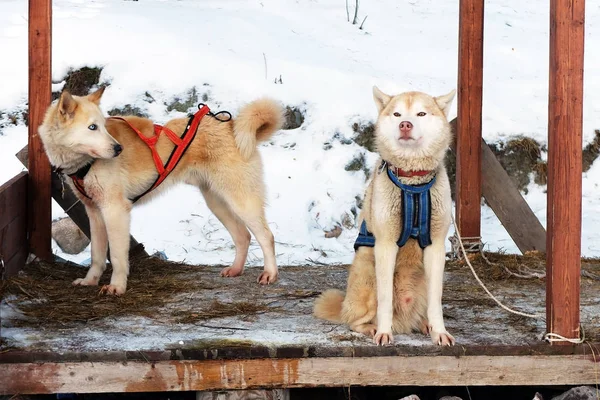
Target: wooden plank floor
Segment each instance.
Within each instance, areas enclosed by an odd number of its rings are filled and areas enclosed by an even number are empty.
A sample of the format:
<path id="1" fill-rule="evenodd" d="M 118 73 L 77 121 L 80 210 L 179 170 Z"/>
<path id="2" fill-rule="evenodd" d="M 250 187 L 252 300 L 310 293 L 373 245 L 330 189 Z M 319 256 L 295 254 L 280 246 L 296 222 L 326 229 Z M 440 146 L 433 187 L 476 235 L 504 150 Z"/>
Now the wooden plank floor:
<path id="1" fill-rule="evenodd" d="M 200 267 L 183 275 L 196 289 L 174 293 L 152 316 L 116 315 L 97 320 L 42 325 L 21 316 L 11 295 L 3 299 L 1 308 L 0 393 L 24 393 L 169 390 L 203 390 L 219 388 L 361 385 L 564 384 L 594 383 L 599 363 L 594 363 L 595 343 L 600 342 L 600 306 L 596 297 L 600 290 L 600 280 L 582 278 L 582 324 L 591 345 L 550 346 L 542 341 L 545 325 L 544 321 L 513 316 L 498 308 L 478 286 L 465 266 L 452 264 L 447 267 L 444 297 L 444 309 L 448 330 L 457 338 L 457 347 L 445 348 L 436 347 L 422 334 L 396 335 L 394 347 L 375 347 L 369 338 L 351 332 L 345 327 L 315 319 L 311 314 L 314 297 L 327 288 L 344 288 L 347 272 L 344 266 L 282 267 L 280 280 L 274 285 L 263 288 L 254 282 L 260 270 L 249 267 L 244 276 L 234 279 L 220 278 L 216 267 Z M 544 281 L 539 279 L 485 279 L 491 291 L 510 306 L 529 313 L 544 315 Z M 231 305 L 229 316 L 210 316 L 211 310 L 225 305 Z M 600 265 L 584 265 L 584 270 L 594 274 L 600 273 Z M 39 381 L 39 387 L 28 385 L 26 377 Z M 88 381 L 76 380 L 84 375 Z M 93 300 L 97 292 L 89 292 Z"/>

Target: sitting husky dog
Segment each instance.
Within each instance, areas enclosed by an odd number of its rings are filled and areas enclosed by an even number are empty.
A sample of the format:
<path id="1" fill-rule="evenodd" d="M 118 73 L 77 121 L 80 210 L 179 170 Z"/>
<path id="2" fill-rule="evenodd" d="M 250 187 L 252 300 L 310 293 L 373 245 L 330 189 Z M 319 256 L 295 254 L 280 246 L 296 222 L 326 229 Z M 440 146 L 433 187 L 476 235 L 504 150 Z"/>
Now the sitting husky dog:
<path id="1" fill-rule="evenodd" d="M 113 270 L 110 284 L 102 288 L 106 293 L 120 295 L 125 293 L 129 271 L 130 213 L 134 201 L 159 182 L 157 168 L 168 160 L 180 137 L 193 123 L 187 118 L 172 119 L 162 128 L 148 119 L 129 116 L 122 118 L 105 118 L 99 106 L 104 88 L 84 97 L 74 96 L 64 91 L 58 101 L 49 107 L 39 133 L 51 164 L 70 179 L 65 179 L 85 206 L 90 221 L 91 239 L 91 266 L 85 278 L 74 281 L 73 285 L 97 285 L 105 269 L 108 246 Z M 283 120 L 282 108 L 271 100 L 263 99 L 252 102 L 243 108 L 235 120 L 222 122 L 216 118 L 201 115 L 196 129 L 189 129 L 190 133 L 195 135 L 172 171 L 160 185 L 141 200 L 146 201 L 179 181 L 199 187 L 209 208 L 228 230 L 236 247 L 236 257 L 231 267 L 223 269 L 222 276 L 237 276 L 242 274 L 249 249 L 250 237 L 249 228 L 260 244 L 264 257 L 264 271 L 258 278 L 259 283 L 268 284 L 276 280 L 278 273 L 274 249 L 274 238 L 267 224 L 264 213 L 264 189 L 261 158 L 256 148 L 257 142 L 266 140 L 281 127 Z M 149 147 L 158 129 L 162 133 L 155 144 L 156 155 Z M 178 207 L 175 198 L 172 207 Z"/>
<path id="2" fill-rule="evenodd" d="M 430 334 L 433 342 L 440 345 L 454 345 L 454 339 L 446 330 L 443 319 L 442 302 L 443 275 L 445 263 L 445 241 L 451 221 L 451 198 L 449 182 L 444 163 L 444 158 L 451 139 L 451 130 L 447 117 L 455 91 L 441 97 L 432 97 L 423 93 L 411 92 L 390 96 L 373 87 L 374 99 L 379 112 L 375 134 L 376 146 L 381 157 L 364 197 L 364 205 L 360 216 L 361 230 L 355 245 L 356 253 L 349 274 L 346 294 L 337 290 L 327 290 L 315 302 L 314 313 L 317 317 L 349 325 L 352 330 L 372 335 L 376 344 L 384 345 L 393 343 L 393 333 L 407 333 L 416 329 Z"/>

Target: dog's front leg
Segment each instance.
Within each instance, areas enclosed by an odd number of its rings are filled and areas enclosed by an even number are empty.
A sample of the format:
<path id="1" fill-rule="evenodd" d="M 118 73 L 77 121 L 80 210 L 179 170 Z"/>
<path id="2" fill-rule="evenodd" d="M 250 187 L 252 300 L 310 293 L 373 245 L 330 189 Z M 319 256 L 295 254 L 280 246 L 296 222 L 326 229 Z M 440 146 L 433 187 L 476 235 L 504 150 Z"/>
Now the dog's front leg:
<path id="1" fill-rule="evenodd" d="M 393 290 L 395 265 L 398 248 L 397 244 L 393 241 L 377 238 L 374 251 L 375 257 L 375 266 L 377 293 L 377 332 L 374 338 L 374 342 L 378 345 L 385 345 L 393 343 L 392 325 L 393 321 Z"/>
<path id="2" fill-rule="evenodd" d="M 428 303 L 427 316 L 430 325 L 429 330 L 432 340 L 435 344 L 442 345 L 454 345 L 455 339 L 446 330 L 443 318 L 442 302 L 443 282 L 443 278 L 445 263 L 445 256 L 444 235 L 432 239 L 432 244 L 424 249 L 424 266 L 427 282 L 427 299 Z"/>
<path id="3" fill-rule="evenodd" d="M 86 205 L 86 212 L 88 216 L 90 224 L 91 242 L 91 265 L 84 279 L 76 279 L 73 283 L 73 285 L 93 286 L 98 285 L 99 280 L 106 268 L 106 258 L 108 247 L 108 240 L 105 223 L 99 209 L 95 205 L 89 206 Z"/>
<path id="4" fill-rule="evenodd" d="M 110 283 L 101 290 L 106 293 L 118 295 L 124 294 L 127 286 L 127 279 L 129 272 L 129 244 L 130 219 L 131 203 L 123 203 L 119 204 L 113 204 L 105 206 L 101 210 L 106 225 L 110 250 L 110 257 L 113 270 Z"/>

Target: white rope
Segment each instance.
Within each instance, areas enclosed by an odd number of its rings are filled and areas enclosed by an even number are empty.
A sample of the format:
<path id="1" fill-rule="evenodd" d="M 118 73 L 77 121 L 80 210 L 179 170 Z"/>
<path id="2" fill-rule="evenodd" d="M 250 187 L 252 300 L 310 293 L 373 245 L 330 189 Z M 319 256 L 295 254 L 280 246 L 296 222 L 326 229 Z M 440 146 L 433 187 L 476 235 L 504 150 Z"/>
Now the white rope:
<path id="1" fill-rule="evenodd" d="M 488 295 L 493 300 L 502 308 L 507 311 L 514 314 L 530 318 L 539 319 L 544 319 L 542 315 L 529 314 L 514 310 L 506 306 L 500 301 L 492 294 L 481 280 L 477 274 L 470 261 L 468 257 L 458 228 L 456 222 L 455 224 L 454 215 L 452 215 L 452 219 L 455 229 L 456 237 L 462 251 L 465 260 L 475 278 L 480 285 Z"/>
<path id="2" fill-rule="evenodd" d="M 581 344 L 585 342 L 585 336 L 584 331 L 582 326 L 581 329 L 581 337 L 577 339 L 573 339 L 567 338 L 561 335 L 553 333 L 547 333 L 544 338 L 547 341 L 551 343 L 556 342 L 568 342 L 574 344 Z"/>
<path id="3" fill-rule="evenodd" d="M 503 309 L 511 313 L 521 316 L 545 321 L 545 319 L 542 315 L 536 314 L 529 314 L 512 309 L 506 306 L 495 297 L 488 289 L 478 276 L 467 255 L 467 253 L 453 214 L 451 214 L 452 222 L 455 228 L 455 237 L 460 247 L 463 256 L 472 273 L 477 281 L 487 294 L 493 300 Z M 585 334 L 582 326 L 581 328 L 581 337 L 576 339 L 571 339 L 555 333 L 549 332 L 544 337 L 545 340 L 551 343 L 558 342 L 567 342 L 575 344 L 580 344 L 585 342 Z"/>

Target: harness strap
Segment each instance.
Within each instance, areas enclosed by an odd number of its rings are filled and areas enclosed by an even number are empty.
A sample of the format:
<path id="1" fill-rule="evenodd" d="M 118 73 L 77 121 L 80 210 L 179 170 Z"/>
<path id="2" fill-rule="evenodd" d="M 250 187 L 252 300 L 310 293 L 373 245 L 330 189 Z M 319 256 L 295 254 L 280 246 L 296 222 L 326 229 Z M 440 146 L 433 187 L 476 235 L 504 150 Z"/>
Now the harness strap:
<path id="1" fill-rule="evenodd" d="M 142 132 L 133 126 L 127 119 L 117 116 L 108 118 L 124 121 L 150 149 L 152 156 L 158 175 L 154 183 L 144 192 L 130 200 L 134 203 L 161 184 L 175 168 L 195 137 L 201 120 L 210 110 L 208 106 L 203 105 L 195 114 L 191 116 L 181 137 L 166 127 L 156 124 L 153 125 L 154 129 L 154 135 L 150 137 L 145 136 Z M 170 155 L 166 163 L 164 164 L 155 146 L 163 132 L 175 146 Z M 69 175 L 76 189 L 86 198 L 91 199 L 86 193 L 85 188 L 84 179 L 92 164 L 88 164 L 73 174 Z"/>
<path id="2" fill-rule="evenodd" d="M 68 175 L 72 180 L 75 187 L 85 198 L 91 199 L 91 197 L 87 194 L 85 190 L 84 179 L 94 162 L 86 165 L 78 170 L 74 173 Z M 56 172 L 61 172 L 60 170 Z"/>
<path id="3" fill-rule="evenodd" d="M 421 248 L 429 246 L 432 242 L 430 236 L 431 204 L 431 197 L 430 190 L 436 180 L 435 175 L 430 182 L 422 185 L 406 185 L 399 181 L 399 180 L 389 168 L 387 172 L 389 178 L 395 185 L 401 189 L 402 197 L 402 232 L 399 240 L 397 243 L 399 247 L 404 246 L 410 237 L 417 239 Z"/>
<path id="4" fill-rule="evenodd" d="M 435 175 L 430 182 L 422 185 L 406 185 L 401 182 L 389 167 L 387 173 L 390 180 L 401 190 L 402 202 L 402 228 L 400 236 L 397 242 L 398 247 L 404 246 L 411 237 L 417 240 L 422 249 L 432 244 L 430 234 L 431 212 L 431 195 L 430 190 L 436 180 Z M 361 246 L 366 246 L 373 247 L 375 244 L 375 238 L 373 234 L 367 230 L 366 222 L 363 220 L 360 228 L 359 233 L 354 245 L 355 250 Z"/>

